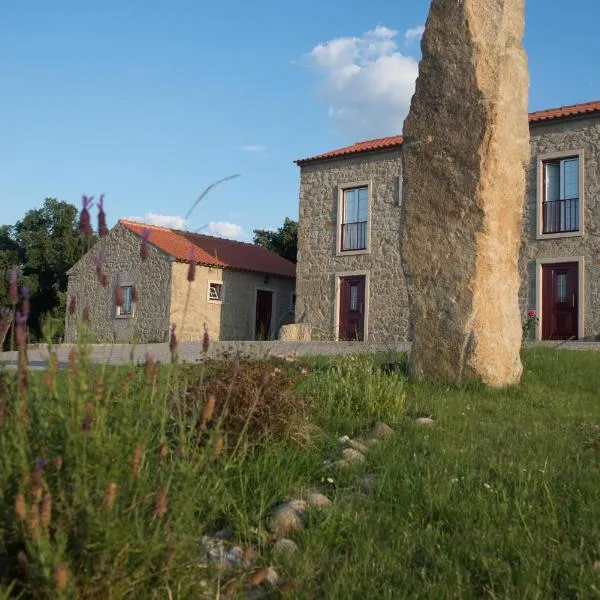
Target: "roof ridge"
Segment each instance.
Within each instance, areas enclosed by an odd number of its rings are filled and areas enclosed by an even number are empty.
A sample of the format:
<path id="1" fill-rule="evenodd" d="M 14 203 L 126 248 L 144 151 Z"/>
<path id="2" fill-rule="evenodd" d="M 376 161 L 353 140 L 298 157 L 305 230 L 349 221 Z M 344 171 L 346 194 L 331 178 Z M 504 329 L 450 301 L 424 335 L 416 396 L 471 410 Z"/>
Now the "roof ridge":
<path id="1" fill-rule="evenodd" d="M 592 105 L 596 104 L 600 105 L 600 100 L 592 100 L 584 102 L 578 103 L 573 104 L 563 105 L 556 107 L 552 107 L 530 111 L 529 114 L 530 115 L 536 114 L 541 112 L 558 111 L 575 108 L 581 108 Z"/>
<path id="2" fill-rule="evenodd" d="M 120 218 L 118 222 L 121 223 L 129 223 L 135 225 L 147 227 L 175 233 L 192 235 L 211 240 L 211 239 L 223 242 L 245 246 L 250 246 L 250 247 L 262 250 L 279 257 L 288 262 L 292 262 L 273 251 L 258 244 L 251 242 L 245 242 L 222 237 L 198 233 L 196 232 L 172 228 L 160 225 L 149 224 L 138 221 L 134 221 L 130 219 Z"/>

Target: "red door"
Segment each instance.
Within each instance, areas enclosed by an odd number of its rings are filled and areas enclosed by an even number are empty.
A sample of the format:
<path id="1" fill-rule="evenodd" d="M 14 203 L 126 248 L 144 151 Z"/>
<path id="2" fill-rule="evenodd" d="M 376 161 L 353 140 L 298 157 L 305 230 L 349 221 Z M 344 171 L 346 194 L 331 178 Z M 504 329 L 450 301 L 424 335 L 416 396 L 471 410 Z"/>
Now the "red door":
<path id="1" fill-rule="evenodd" d="M 561 264 L 542 265 L 542 340 L 564 340 L 578 337 L 578 263 L 561 263 Z"/>
<path id="2" fill-rule="evenodd" d="M 352 276 L 340 278 L 339 332 L 339 340 L 350 341 L 364 341 L 365 285 L 365 276 Z"/>
<path id="3" fill-rule="evenodd" d="M 272 308 L 273 292 L 265 290 L 257 290 L 256 300 L 255 323 L 255 340 L 267 340 L 270 338 L 272 314 Z"/>

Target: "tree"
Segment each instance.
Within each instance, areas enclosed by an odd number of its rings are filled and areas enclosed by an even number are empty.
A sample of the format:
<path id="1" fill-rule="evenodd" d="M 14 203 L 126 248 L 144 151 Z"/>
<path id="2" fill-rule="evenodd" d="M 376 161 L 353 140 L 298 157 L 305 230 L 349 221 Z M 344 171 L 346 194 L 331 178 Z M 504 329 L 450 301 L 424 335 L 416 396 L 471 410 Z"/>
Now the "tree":
<path id="1" fill-rule="evenodd" d="M 298 222 L 286 217 L 284 221 L 283 226 L 276 230 L 253 230 L 254 237 L 253 239 L 254 243 L 278 254 L 286 259 L 296 263 L 297 247 L 297 234 Z"/>
<path id="2" fill-rule="evenodd" d="M 0 306 L 8 305 L 8 275 L 11 268 L 15 266 L 21 270 L 21 279 L 20 284 L 29 287 L 31 303 L 29 326 L 32 339 L 40 339 L 43 319 L 49 317 L 55 321 L 57 335 L 63 335 L 64 317 L 66 305 L 67 271 L 85 252 L 78 230 L 78 211 L 76 206 L 47 197 L 41 208 L 28 211 L 23 218 L 13 226 L 0 226 Z"/>

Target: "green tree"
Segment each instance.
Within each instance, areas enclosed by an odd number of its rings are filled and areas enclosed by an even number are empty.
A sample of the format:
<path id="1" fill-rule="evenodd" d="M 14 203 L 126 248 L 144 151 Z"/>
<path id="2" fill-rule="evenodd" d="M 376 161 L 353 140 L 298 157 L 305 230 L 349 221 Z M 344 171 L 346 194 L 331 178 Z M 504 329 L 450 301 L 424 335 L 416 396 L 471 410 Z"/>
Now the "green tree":
<path id="1" fill-rule="evenodd" d="M 29 327 L 32 339 L 40 338 L 43 319 L 50 318 L 54 320 L 56 334 L 62 337 L 66 304 L 67 270 L 81 257 L 85 250 L 78 232 L 78 209 L 69 203 L 59 201 L 54 198 L 46 198 L 42 207 L 28 211 L 23 218 L 13 226 L 0 226 L 0 305 L 8 305 L 8 273 L 13 266 L 19 267 L 22 275 L 20 285 L 26 285 L 30 291 L 31 303 Z"/>
<path id="2" fill-rule="evenodd" d="M 297 249 L 297 234 L 298 222 L 286 217 L 284 221 L 283 226 L 276 230 L 260 230 L 258 229 L 253 231 L 254 236 L 253 240 L 255 244 L 262 246 L 278 254 L 286 259 L 296 263 Z"/>

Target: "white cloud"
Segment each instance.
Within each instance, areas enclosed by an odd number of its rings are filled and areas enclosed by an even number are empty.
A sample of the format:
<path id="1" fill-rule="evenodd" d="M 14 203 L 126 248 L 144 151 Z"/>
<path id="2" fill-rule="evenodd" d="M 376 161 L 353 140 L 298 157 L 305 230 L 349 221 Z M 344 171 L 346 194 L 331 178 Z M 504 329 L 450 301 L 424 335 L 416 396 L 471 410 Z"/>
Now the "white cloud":
<path id="1" fill-rule="evenodd" d="M 245 241 L 249 239 L 243 228 L 239 225 L 227 222 L 210 222 L 204 227 L 202 233 L 206 232 L 209 235 L 231 239 Z"/>
<path id="2" fill-rule="evenodd" d="M 183 217 L 175 215 L 164 215 L 147 212 L 142 219 L 142 217 L 127 217 L 128 220 L 136 221 L 159 226 L 176 229 L 185 229 L 186 221 Z"/>
<path id="3" fill-rule="evenodd" d="M 247 145 L 243 147 L 243 150 L 247 152 L 258 153 L 265 152 L 267 148 L 263 145 Z"/>
<path id="4" fill-rule="evenodd" d="M 414 58 L 403 54 L 398 50 L 397 36 L 398 32 L 383 26 L 379 26 L 359 37 L 341 37 L 315 46 L 304 58 L 304 62 L 322 74 L 321 95 L 330 105 L 329 114 L 336 123 L 344 129 L 362 138 L 396 134 L 401 132 L 404 119 L 408 113 L 418 71 L 418 63 Z"/>
<path id="5" fill-rule="evenodd" d="M 405 41 L 406 45 L 411 45 L 412 43 L 420 41 L 426 28 L 422 25 L 421 25 L 414 28 L 408 29 L 405 34 Z"/>

